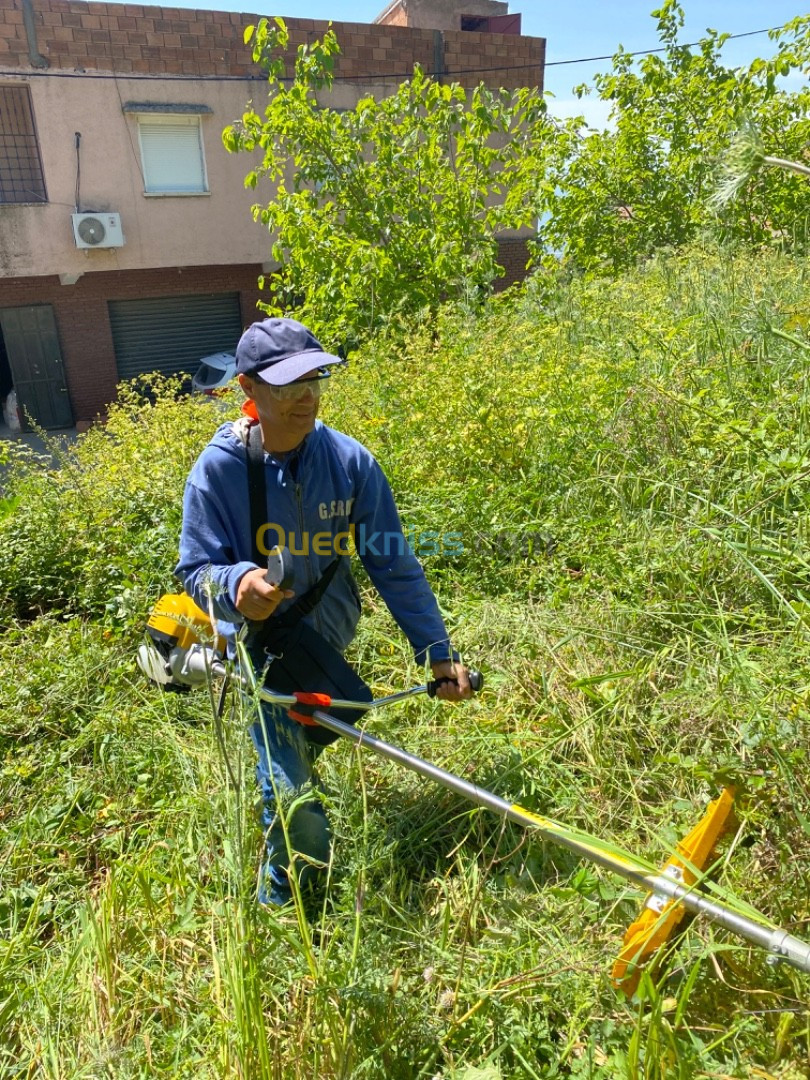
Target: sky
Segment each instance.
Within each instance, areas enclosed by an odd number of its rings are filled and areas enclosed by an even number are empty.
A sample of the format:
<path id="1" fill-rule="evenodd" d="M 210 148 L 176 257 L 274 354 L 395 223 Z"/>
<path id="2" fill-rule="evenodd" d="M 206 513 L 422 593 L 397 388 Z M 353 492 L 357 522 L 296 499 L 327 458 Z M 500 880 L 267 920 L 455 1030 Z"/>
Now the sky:
<path id="1" fill-rule="evenodd" d="M 608 114 L 605 103 L 576 99 L 571 87 L 590 80 L 595 73 L 611 69 L 609 60 L 565 65 L 558 62 L 598 56 L 611 56 L 620 45 L 631 51 L 655 48 L 660 44 L 656 32 L 656 20 L 649 15 L 659 4 L 654 0 L 528 0 L 509 0 L 509 12 L 522 14 L 522 34 L 547 38 L 545 88 L 554 94 L 550 110 L 560 117 L 583 112 L 590 123 L 601 126 Z M 688 43 L 698 41 L 709 27 L 732 34 L 742 34 L 781 25 L 799 15 L 810 14 L 810 0 L 681 0 L 687 18 L 681 40 Z M 273 5 L 251 4 L 249 0 L 191 0 L 178 6 L 229 11 L 254 11 L 259 14 L 369 23 L 387 6 L 388 0 L 273 0 Z M 723 55 L 729 65 L 745 64 L 759 56 L 771 56 L 777 48 L 765 33 L 726 43 Z"/>

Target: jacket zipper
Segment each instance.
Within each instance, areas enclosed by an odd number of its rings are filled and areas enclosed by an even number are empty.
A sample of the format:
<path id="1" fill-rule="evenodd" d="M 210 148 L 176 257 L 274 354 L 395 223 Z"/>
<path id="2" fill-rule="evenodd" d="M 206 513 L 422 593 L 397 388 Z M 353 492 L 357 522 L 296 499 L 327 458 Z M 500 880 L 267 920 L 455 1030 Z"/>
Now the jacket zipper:
<path id="1" fill-rule="evenodd" d="M 299 541 L 303 547 L 305 535 L 302 490 L 302 484 L 296 480 L 295 485 L 295 491 L 298 513 L 299 535 Z M 303 556 L 306 560 L 307 578 L 308 589 L 315 585 L 315 580 L 310 557 L 308 553 Z M 322 633 L 321 617 L 318 604 L 313 613 L 315 626 L 319 633 Z"/>

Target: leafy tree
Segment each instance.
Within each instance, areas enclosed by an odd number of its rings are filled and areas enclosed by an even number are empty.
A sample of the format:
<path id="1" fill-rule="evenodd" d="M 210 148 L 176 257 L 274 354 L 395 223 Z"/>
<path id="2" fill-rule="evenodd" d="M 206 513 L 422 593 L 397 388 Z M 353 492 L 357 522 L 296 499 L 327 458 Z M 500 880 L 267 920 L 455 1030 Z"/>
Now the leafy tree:
<path id="1" fill-rule="evenodd" d="M 253 41 L 253 58 L 268 70 L 269 99 L 263 118 L 252 108 L 222 134 L 229 151 L 263 151 L 263 160 L 245 179 L 252 188 L 262 176 L 275 184 L 275 194 L 267 206 L 255 205 L 253 214 L 269 228 L 279 272 L 263 280 L 269 294 L 268 313 L 296 313 L 333 344 L 351 345 L 395 314 L 434 308 L 443 300 L 485 294 L 498 274 L 496 233 L 533 223 L 536 170 L 525 165 L 541 157 L 548 129 L 543 98 L 536 90 L 493 91 L 481 86 L 468 95 L 461 86 L 440 84 L 416 68 L 412 79 L 382 101 L 365 96 L 352 111 L 339 111 L 327 105 L 338 42 L 330 29 L 319 42 L 298 47 L 292 81 L 285 83 L 283 54 L 290 38 L 279 18 L 247 29 L 245 41 Z"/>
<path id="2" fill-rule="evenodd" d="M 711 30 L 695 49 L 678 42 L 685 16 L 677 0 L 667 0 L 655 12 L 663 53 L 644 57 L 638 64 L 621 48 L 614 57 L 612 73 L 596 76 L 595 87 L 601 99 L 612 103 L 610 130 L 587 130 L 581 117 L 562 124 L 538 198 L 541 250 L 561 252 L 589 270 L 621 268 L 661 247 L 682 245 L 706 229 L 754 243 L 789 236 L 804 243 L 810 204 L 807 188 L 778 170 L 760 171 L 719 220 L 708 198 L 716 187 L 720 162 L 745 116 L 756 126 L 771 154 L 794 160 L 803 156 L 810 134 L 810 93 L 805 89 L 791 93 L 778 78 L 808 67 L 810 60 L 810 17 L 797 19 L 770 35 L 781 44 L 772 60 L 756 60 L 746 68 L 732 69 L 721 62 L 721 49 L 728 36 Z M 591 89 L 581 85 L 576 91 L 581 97 Z"/>

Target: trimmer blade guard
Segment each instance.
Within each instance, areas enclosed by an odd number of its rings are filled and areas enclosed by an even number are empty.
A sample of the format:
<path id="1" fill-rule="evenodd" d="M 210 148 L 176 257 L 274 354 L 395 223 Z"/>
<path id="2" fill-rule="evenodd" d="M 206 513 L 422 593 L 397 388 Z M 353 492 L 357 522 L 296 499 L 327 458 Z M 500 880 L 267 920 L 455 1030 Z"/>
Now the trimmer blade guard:
<path id="1" fill-rule="evenodd" d="M 686 912 L 681 903 L 651 892 L 638 918 L 627 929 L 621 950 L 612 970 L 612 984 L 629 998 L 635 993 L 645 965 L 674 933 Z M 707 865 L 719 836 L 726 830 L 733 807 L 734 788 L 725 788 L 717 800 L 711 802 L 704 817 L 676 847 L 676 852 L 662 867 L 659 873 L 689 887 L 697 881 L 698 873 Z"/>

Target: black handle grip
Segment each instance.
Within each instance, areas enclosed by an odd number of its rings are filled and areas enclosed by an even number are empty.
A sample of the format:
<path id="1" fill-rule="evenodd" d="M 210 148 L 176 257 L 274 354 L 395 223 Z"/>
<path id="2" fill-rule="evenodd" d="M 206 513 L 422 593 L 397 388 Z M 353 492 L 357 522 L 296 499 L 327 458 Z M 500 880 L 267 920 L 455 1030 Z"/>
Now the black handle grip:
<path id="1" fill-rule="evenodd" d="M 470 685 L 474 693 L 480 691 L 484 684 L 483 674 L 477 670 L 470 670 L 468 674 Z M 426 686 L 428 696 L 432 698 L 436 696 L 436 692 L 440 685 L 449 682 L 455 682 L 457 681 L 448 677 L 444 677 L 439 679 L 429 681 Z"/>
<path id="2" fill-rule="evenodd" d="M 268 554 L 268 568 L 264 578 L 266 582 L 277 587 L 282 590 L 291 589 L 294 578 L 294 570 L 293 557 L 287 548 L 282 546 L 275 546 Z"/>

